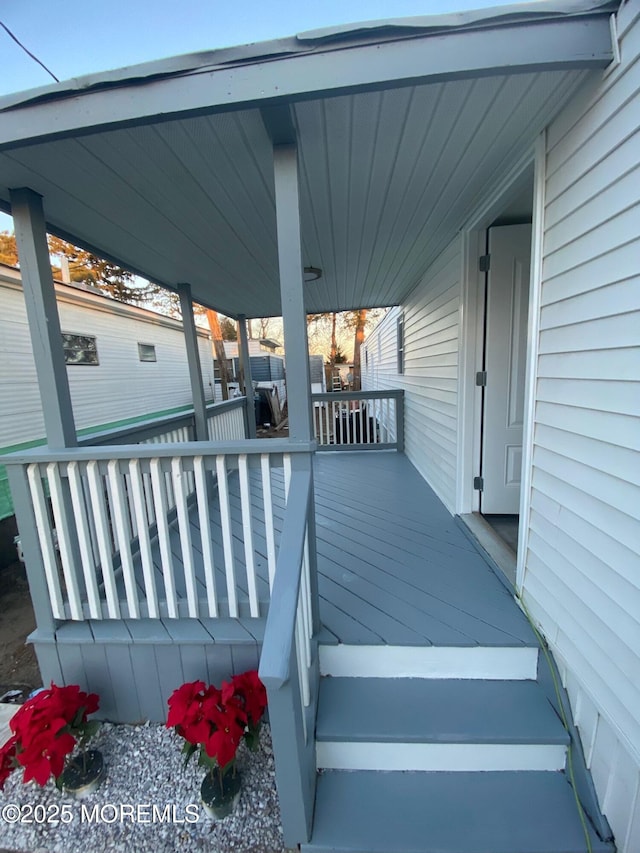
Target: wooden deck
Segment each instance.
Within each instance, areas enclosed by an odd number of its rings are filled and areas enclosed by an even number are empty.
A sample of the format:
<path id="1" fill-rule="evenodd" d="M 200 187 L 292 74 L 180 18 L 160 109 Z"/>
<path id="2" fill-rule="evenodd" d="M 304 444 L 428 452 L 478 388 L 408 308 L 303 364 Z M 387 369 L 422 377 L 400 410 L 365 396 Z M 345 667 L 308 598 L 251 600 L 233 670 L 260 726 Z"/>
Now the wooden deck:
<path id="1" fill-rule="evenodd" d="M 446 509 L 405 456 L 394 451 L 317 453 L 314 462 L 320 613 L 326 642 L 373 645 L 512 646 L 535 644 L 534 635 L 512 597 Z M 254 557 L 259 580 L 258 592 L 262 603 L 268 600 L 268 574 L 260 489 L 256 489 L 252 498 L 253 512 Z M 230 480 L 236 572 L 240 589 L 241 615 L 248 615 L 248 596 L 242 583 L 245 561 L 239 494 Z M 225 588 L 222 536 L 218 506 L 213 500 L 210 506 L 211 532 L 218 590 Z M 282 524 L 284 496 L 282 471 L 273 470 L 273 494 L 277 543 Z M 203 561 L 199 548 L 200 532 L 196 513 L 191 514 L 191 530 L 199 588 L 204 602 Z M 182 560 L 177 524 L 172 532 L 172 551 L 176 568 Z M 162 581 L 160 556 L 157 544 L 153 554 L 159 588 Z M 220 615 L 228 616 L 226 598 L 220 595 Z M 185 597 L 184 584 L 176 589 L 181 599 Z"/>

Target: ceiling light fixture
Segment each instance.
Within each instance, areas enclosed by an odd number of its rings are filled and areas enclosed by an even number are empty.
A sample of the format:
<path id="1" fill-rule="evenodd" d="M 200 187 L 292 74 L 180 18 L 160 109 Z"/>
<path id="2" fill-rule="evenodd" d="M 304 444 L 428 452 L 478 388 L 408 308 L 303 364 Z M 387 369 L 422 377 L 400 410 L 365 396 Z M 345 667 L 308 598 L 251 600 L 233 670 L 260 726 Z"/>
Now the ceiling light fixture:
<path id="1" fill-rule="evenodd" d="M 304 267 L 304 281 L 309 282 L 316 281 L 322 277 L 322 269 L 311 266 L 306 266 L 308 267 Z"/>

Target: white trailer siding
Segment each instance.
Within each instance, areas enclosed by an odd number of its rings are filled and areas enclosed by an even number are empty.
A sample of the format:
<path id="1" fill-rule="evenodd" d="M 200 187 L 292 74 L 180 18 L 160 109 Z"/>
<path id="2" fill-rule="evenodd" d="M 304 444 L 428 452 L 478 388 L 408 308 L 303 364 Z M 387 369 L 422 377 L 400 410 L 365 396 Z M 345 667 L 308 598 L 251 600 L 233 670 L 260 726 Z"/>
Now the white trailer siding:
<path id="1" fill-rule="evenodd" d="M 182 324 L 178 321 L 66 285 L 56 284 L 56 291 L 62 331 L 96 337 L 99 365 L 67 365 L 76 429 L 82 430 L 191 406 L 192 401 Z M 3 266 L 0 276 L 0 454 L 17 445 L 43 442 L 45 430 L 23 294 L 18 271 Z M 213 400 L 213 365 L 211 344 L 208 335 L 203 332 L 199 334 L 199 347 L 206 400 Z M 154 344 L 157 361 L 145 363 L 139 359 L 138 343 Z M 0 517 L 7 516 L 7 489 L 4 469 L 0 469 Z"/>
<path id="2" fill-rule="evenodd" d="M 548 639 L 564 673 L 596 789 L 622 853 L 640 850 L 640 213 L 640 26 L 637 3 L 621 10 L 621 65 L 585 91 L 548 127 L 547 138 L 543 256 L 529 527 L 524 579 L 524 600 Z"/>
<path id="3" fill-rule="evenodd" d="M 456 238 L 431 266 L 418 286 L 408 298 L 402 308 L 391 310 L 366 340 L 363 376 L 363 389 L 405 389 L 405 453 L 451 511 L 455 508 L 458 355 L 461 254 L 461 238 Z M 402 312 L 404 323 L 404 374 L 398 374 L 397 351 L 397 321 Z"/>

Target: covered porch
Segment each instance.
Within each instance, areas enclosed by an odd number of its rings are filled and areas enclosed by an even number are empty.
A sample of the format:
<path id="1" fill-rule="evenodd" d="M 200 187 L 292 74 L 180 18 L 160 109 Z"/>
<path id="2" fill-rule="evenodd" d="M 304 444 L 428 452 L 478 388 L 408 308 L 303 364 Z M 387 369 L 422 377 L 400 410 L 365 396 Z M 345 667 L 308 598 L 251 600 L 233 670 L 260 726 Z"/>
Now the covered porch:
<path id="1" fill-rule="evenodd" d="M 285 843 L 313 850 L 421 849 L 411 837 L 399 848 L 372 839 L 365 812 L 388 806 L 388 771 L 434 771 L 439 794 L 431 802 L 432 817 L 449 810 L 454 827 L 464 825 L 463 804 L 473 801 L 499 830 L 483 849 L 513 853 L 512 834 L 525 825 L 523 850 L 584 850 L 584 837 L 564 770 L 568 737 L 538 684 L 538 643 L 512 596 L 402 452 L 403 400 L 399 392 L 311 399 L 306 313 L 401 305 L 495 182 L 509 185 L 531 164 L 533 140 L 585 81 L 610 60 L 609 23 L 604 11 L 538 16 L 525 10 L 497 24 L 487 12 L 462 25 L 393 22 L 370 31 L 320 33 L 263 46 L 185 57 L 8 99 L 0 107 L 0 203 L 13 214 L 49 446 L 6 458 L 37 620 L 33 638 L 45 680 L 77 682 L 101 693 L 103 713 L 117 720 L 163 719 L 166 696 L 184 680 L 220 679 L 256 665 L 267 688 Z M 181 294 L 194 412 L 188 424 L 150 424 L 147 432 L 77 440 L 46 241 L 47 229 Z M 256 441 L 245 319 L 283 316 L 290 432 L 288 441 Z M 249 395 L 236 408 L 205 405 L 193 323 L 192 299 L 238 320 Z M 422 827 L 424 777 L 411 779 L 405 824 Z M 553 815 L 553 829 L 541 835 L 534 817 L 525 822 L 532 791 L 542 813 Z M 463 785 L 451 801 L 450 771 Z M 360 792 L 373 792 L 361 809 Z"/>

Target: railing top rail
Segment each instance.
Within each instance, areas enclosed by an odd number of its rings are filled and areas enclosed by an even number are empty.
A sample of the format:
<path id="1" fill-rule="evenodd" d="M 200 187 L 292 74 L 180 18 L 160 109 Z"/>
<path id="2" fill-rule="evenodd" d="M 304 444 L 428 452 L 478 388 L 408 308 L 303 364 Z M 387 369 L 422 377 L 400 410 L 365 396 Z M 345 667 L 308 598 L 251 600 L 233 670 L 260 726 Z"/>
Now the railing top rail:
<path id="1" fill-rule="evenodd" d="M 38 447 L 3 456 L 3 464 L 7 466 L 49 462 L 88 461 L 99 461 L 136 458 L 140 459 L 178 457 L 233 455 L 290 454 L 314 452 L 316 448 L 316 441 L 295 442 L 285 439 L 253 439 L 249 440 L 218 442 L 194 442 L 96 446 L 50 449 L 46 447 Z"/>
<path id="2" fill-rule="evenodd" d="M 278 689 L 290 678 L 290 665 L 301 577 L 301 568 L 305 543 L 307 515 L 311 490 L 311 470 L 298 470 L 292 472 L 287 501 L 287 507 L 280 542 L 273 587 L 265 631 L 259 670 L 260 677 L 267 687 Z"/>
<path id="3" fill-rule="evenodd" d="M 391 390 L 369 391 L 326 392 L 311 394 L 312 401 L 335 401 L 383 399 L 404 397 L 404 389 L 389 389 Z"/>
<path id="4" fill-rule="evenodd" d="M 96 431 L 78 438 L 78 446 L 86 446 L 107 445 L 120 442 L 126 438 L 135 437 L 146 437 L 183 426 L 189 425 L 193 422 L 194 412 L 192 407 L 181 412 L 147 419 L 115 428 Z M 239 397 L 231 400 L 207 404 L 207 418 L 238 408 L 242 408 L 246 402 L 246 397 Z"/>
<path id="5" fill-rule="evenodd" d="M 206 405 L 206 409 L 208 416 L 221 413 L 225 411 L 241 408 L 246 404 L 246 396 L 241 396 L 215 403 L 209 403 Z"/>

